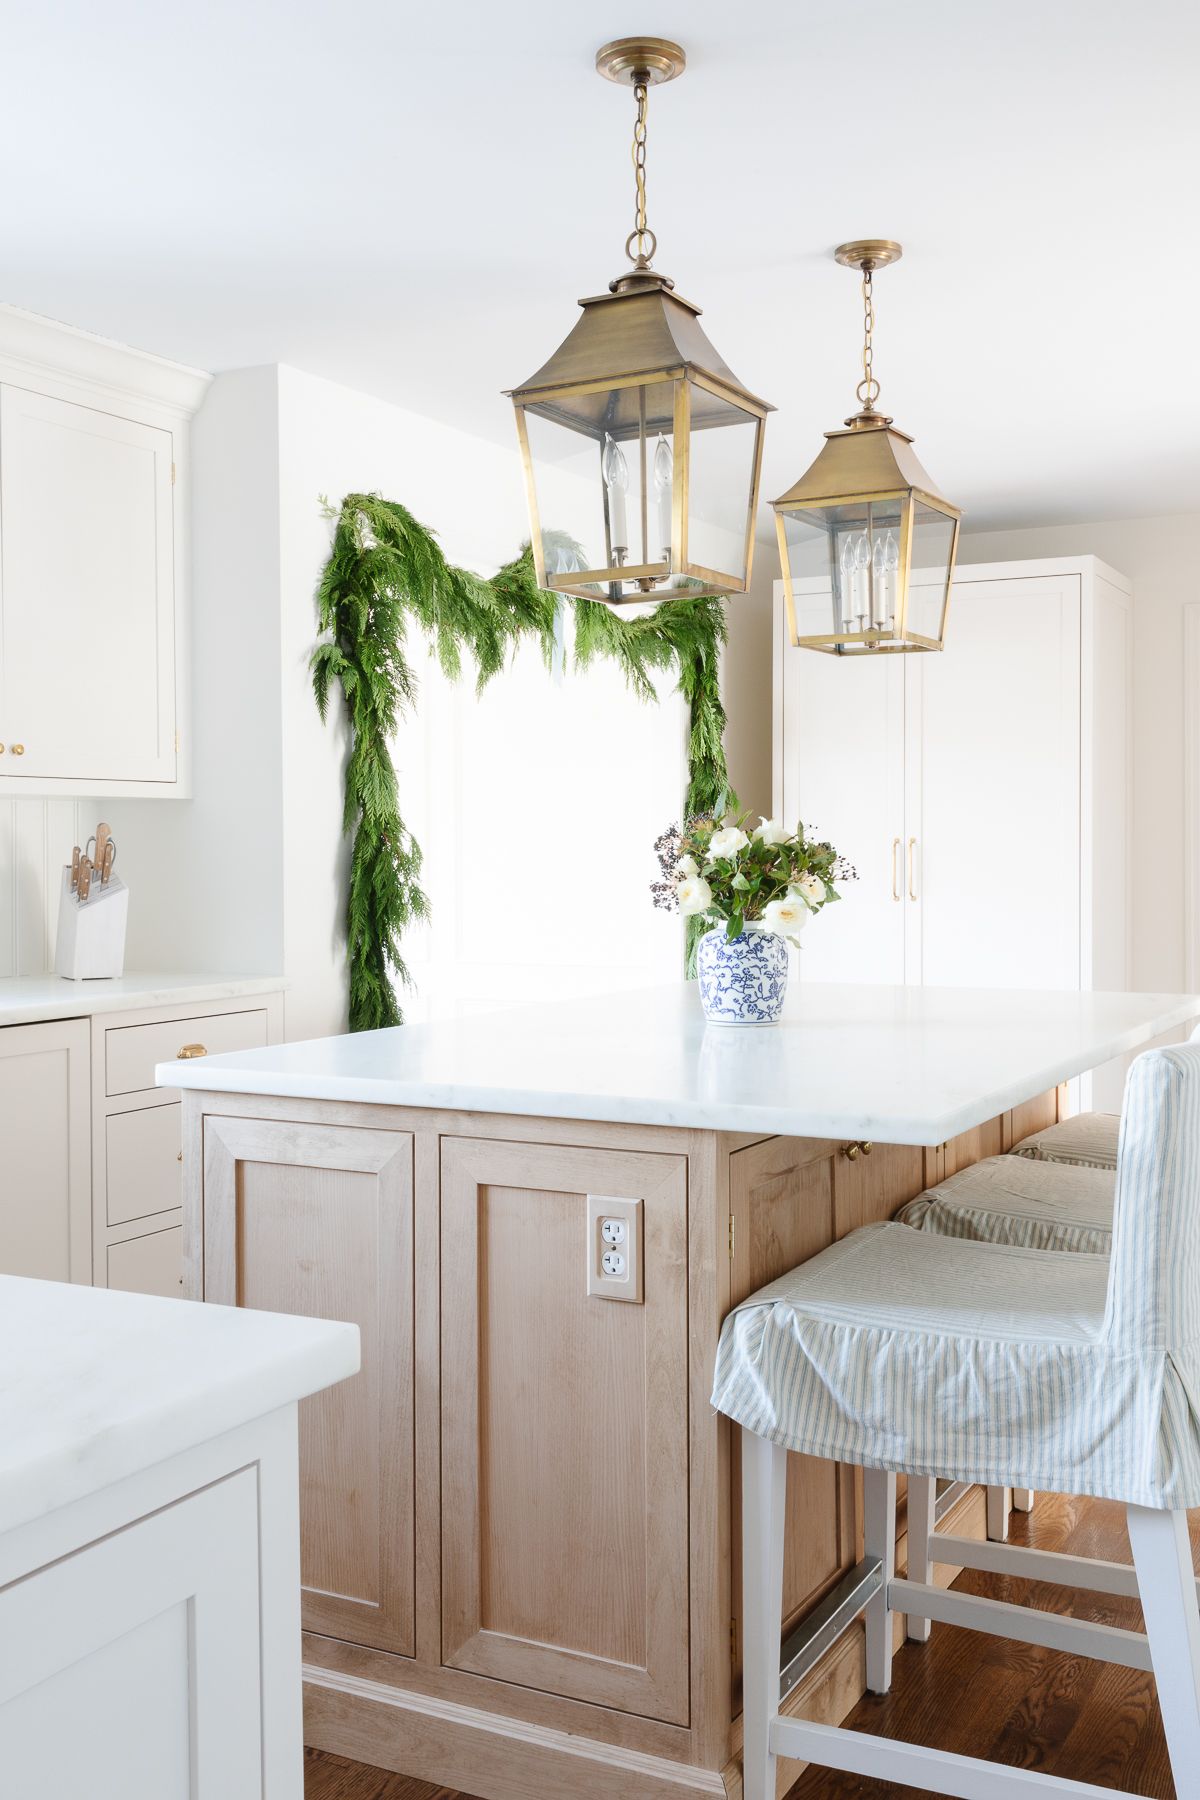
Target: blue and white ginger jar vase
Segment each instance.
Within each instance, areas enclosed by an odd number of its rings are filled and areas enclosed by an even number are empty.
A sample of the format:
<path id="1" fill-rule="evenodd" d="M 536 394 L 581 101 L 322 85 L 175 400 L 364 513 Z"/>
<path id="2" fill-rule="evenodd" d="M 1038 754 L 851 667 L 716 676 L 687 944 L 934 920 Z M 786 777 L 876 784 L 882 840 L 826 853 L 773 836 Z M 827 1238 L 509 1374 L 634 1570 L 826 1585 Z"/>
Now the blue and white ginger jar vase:
<path id="1" fill-rule="evenodd" d="M 704 934 L 697 947 L 697 968 L 701 1000 L 705 1016 L 710 1022 L 740 1025 L 772 1024 L 778 1021 L 783 1010 L 788 978 L 788 949 L 783 937 L 751 924 L 732 940 L 727 938 L 724 924 Z"/>

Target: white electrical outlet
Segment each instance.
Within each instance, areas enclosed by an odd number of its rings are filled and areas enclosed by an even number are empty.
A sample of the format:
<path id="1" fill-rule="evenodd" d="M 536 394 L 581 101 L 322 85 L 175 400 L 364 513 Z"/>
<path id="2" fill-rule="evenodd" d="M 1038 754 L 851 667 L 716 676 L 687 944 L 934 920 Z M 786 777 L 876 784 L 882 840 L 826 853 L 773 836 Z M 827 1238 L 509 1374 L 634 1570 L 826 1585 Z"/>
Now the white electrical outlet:
<path id="1" fill-rule="evenodd" d="M 641 1303 L 643 1298 L 642 1263 L 642 1199 L 588 1194 L 587 1199 L 587 1293 L 594 1297 Z"/>

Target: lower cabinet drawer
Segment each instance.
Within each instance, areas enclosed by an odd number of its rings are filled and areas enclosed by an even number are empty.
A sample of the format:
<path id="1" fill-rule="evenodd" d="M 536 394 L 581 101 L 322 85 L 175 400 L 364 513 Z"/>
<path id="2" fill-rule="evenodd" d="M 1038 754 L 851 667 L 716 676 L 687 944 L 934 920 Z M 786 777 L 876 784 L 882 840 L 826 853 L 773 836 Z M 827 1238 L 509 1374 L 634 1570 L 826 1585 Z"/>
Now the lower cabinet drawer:
<path id="1" fill-rule="evenodd" d="M 182 1249 L 182 1225 L 175 1226 L 145 1236 L 109 1244 L 107 1248 L 107 1287 L 115 1289 L 178 1298 L 183 1285 Z"/>
<path id="2" fill-rule="evenodd" d="M 115 1026 L 105 1030 L 105 1091 L 108 1097 L 150 1089 L 155 1086 L 154 1069 L 160 1063 L 175 1060 L 185 1046 L 195 1054 L 213 1054 L 264 1046 L 267 1041 L 267 1013 L 264 1008 L 132 1026 Z"/>
<path id="3" fill-rule="evenodd" d="M 175 1209 L 181 1205 L 180 1106 L 174 1103 L 108 1115 L 106 1122 L 106 1221 L 111 1226 Z"/>

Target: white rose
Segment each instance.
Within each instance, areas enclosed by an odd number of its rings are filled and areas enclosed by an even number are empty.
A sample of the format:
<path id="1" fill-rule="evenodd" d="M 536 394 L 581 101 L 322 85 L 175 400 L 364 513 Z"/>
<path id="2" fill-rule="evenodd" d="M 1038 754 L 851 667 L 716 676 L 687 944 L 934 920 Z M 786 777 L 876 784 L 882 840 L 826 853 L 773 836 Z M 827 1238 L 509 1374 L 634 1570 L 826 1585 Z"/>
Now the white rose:
<path id="1" fill-rule="evenodd" d="M 813 911 L 817 909 L 826 901 L 826 891 L 824 883 L 817 877 L 809 872 L 800 876 L 791 892 L 798 893 Z"/>
<path id="2" fill-rule="evenodd" d="M 693 877 L 699 874 L 698 866 L 694 858 L 688 854 L 679 858 L 675 866 L 675 874 L 678 879 Z"/>
<path id="3" fill-rule="evenodd" d="M 677 891 L 680 912 L 686 916 L 705 912 L 712 904 L 712 893 L 708 883 L 699 875 L 686 879 L 679 884 Z"/>
<path id="4" fill-rule="evenodd" d="M 770 902 L 764 910 L 762 924 L 770 932 L 787 937 L 795 937 L 807 923 L 810 916 L 809 909 L 800 896 L 790 894 L 784 899 Z"/>
<path id="5" fill-rule="evenodd" d="M 753 834 L 755 838 L 768 847 L 778 846 L 788 841 L 790 834 L 780 821 L 773 819 L 760 818 L 760 826 L 756 828 Z"/>
<path id="6" fill-rule="evenodd" d="M 731 858 L 748 845 L 749 839 L 745 832 L 737 827 L 726 827 L 715 831 L 708 846 L 708 854 L 711 859 Z"/>

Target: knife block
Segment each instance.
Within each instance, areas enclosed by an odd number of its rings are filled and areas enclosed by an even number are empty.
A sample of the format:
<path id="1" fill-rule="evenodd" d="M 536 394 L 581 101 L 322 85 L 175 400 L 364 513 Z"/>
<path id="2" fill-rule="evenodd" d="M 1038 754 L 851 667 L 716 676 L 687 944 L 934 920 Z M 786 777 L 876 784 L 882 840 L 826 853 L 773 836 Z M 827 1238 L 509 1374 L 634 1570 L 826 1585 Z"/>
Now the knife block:
<path id="1" fill-rule="evenodd" d="M 71 889 L 71 869 L 63 867 L 54 971 L 61 977 L 76 980 L 114 978 L 123 974 L 128 910 L 128 889 L 115 875 L 106 886 L 94 885 L 87 901 L 81 903 Z"/>

